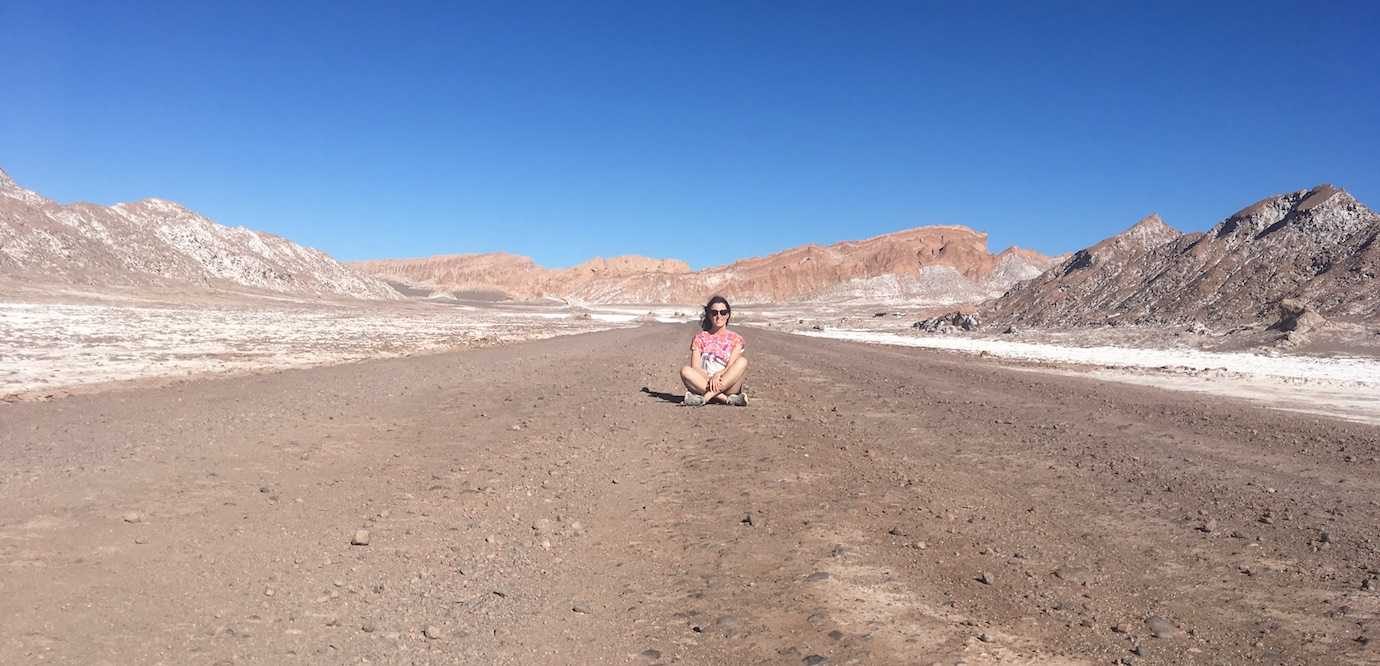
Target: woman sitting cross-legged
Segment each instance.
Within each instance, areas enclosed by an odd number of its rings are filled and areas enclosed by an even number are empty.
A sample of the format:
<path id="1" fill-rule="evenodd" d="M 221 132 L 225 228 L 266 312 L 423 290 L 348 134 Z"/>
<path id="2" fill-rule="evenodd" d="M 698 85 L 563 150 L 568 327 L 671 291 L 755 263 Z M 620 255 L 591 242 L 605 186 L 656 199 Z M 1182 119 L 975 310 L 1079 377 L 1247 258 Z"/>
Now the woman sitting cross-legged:
<path id="1" fill-rule="evenodd" d="M 745 407 L 747 402 L 742 389 L 748 360 L 744 357 L 745 342 L 742 337 L 727 329 L 732 311 L 726 299 L 715 295 L 705 307 L 700 332 L 692 339 L 690 364 L 681 368 L 681 377 L 687 389 L 683 404 L 697 406 L 712 402 Z"/>

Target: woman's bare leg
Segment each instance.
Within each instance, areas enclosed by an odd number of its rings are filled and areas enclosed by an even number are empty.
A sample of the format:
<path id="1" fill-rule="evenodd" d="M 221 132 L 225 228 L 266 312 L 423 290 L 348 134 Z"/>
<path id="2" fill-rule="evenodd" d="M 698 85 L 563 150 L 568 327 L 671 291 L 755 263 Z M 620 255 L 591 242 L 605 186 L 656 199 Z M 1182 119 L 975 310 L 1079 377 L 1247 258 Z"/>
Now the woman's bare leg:
<path id="1" fill-rule="evenodd" d="M 682 366 L 680 373 L 681 378 L 687 390 L 702 395 L 706 392 L 708 383 L 708 375 L 701 370 L 688 366 Z"/>
<path id="2" fill-rule="evenodd" d="M 726 396 L 741 390 L 741 385 L 744 378 L 747 366 L 747 359 L 741 356 L 724 370 L 720 378 L 723 388 L 719 391 L 705 395 L 705 402 L 715 400 L 724 404 L 729 403 Z"/>
<path id="3" fill-rule="evenodd" d="M 725 383 L 730 387 L 723 393 L 730 395 L 741 393 L 743 386 L 748 362 L 746 357 L 741 357 L 728 369 L 725 372 L 724 377 Z"/>

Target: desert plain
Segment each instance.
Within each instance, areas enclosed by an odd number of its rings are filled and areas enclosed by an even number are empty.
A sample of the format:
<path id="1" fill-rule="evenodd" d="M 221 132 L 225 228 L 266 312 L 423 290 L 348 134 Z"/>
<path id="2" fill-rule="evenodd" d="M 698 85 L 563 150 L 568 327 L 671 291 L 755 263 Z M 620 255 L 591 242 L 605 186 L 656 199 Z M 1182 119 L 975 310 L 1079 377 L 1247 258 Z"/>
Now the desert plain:
<path id="1" fill-rule="evenodd" d="M 65 328 L 35 322 L 58 305 L 5 306 L 0 317 L 15 344 L 5 349 L 5 402 L 0 402 L 0 662 L 9 663 L 1376 663 L 1380 581 L 1380 431 L 1366 408 L 1375 386 L 1349 375 L 1365 358 L 1343 359 L 1339 376 L 1283 379 L 1239 371 L 1126 367 L 821 337 L 825 312 L 741 309 L 750 362 L 749 408 L 683 407 L 676 375 L 696 326 L 682 310 L 405 303 L 383 309 L 175 307 L 88 303 L 60 305 Z M 1309 412 L 1239 392 L 1165 386 L 1177 380 L 1339 392 L 1362 405 Z M 878 330 L 887 319 L 858 312 L 850 330 Z M 74 383 L 60 369 L 85 367 L 100 381 Z M 938 347 L 944 338 L 893 332 Z M 177 322 L 204 333 L 191 346 Z"/>

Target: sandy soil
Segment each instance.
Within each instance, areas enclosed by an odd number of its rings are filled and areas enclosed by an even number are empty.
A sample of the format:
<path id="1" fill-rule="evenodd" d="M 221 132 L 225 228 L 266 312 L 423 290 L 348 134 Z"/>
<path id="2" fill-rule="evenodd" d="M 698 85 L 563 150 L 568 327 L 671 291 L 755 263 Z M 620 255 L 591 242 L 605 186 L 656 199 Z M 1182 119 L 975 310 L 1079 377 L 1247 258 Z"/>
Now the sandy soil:
<path id="1" fill-rule="evenodd" d="M 1380 428 L 1259 408 L 1246 402 L 1005 368 L 990 359 L 743 330 L 749 341 L 751 407 L 681 407 L 673 393 L 690 327 L 653 325 L 490 348 L 0 405 L 0 663 L 94 663 L 976 663 L 1378 663 L 1380 626 Z M 350 545 L 361 529 L 369 545 Z"/>

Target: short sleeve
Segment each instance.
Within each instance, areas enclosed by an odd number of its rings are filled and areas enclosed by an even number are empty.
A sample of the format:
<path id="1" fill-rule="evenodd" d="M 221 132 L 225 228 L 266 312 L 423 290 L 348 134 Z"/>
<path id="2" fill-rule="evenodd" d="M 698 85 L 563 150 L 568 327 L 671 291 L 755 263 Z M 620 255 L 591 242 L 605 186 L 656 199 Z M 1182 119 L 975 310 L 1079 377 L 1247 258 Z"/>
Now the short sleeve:
<path id="1" fill-rule="evenodd" d="M 702 334 L 702 333 L 697 333 L 692 339 L 690 346 L 691 350 L 702 349 L 703 347 L 700 339 Z"/>
<path id="2" fill-rule="evenodd" d="M 745 340 L 741 335 L 734 333 L 734 342 L 737 347 L 740 351 L 745 351 L 746 347 Z"/>

